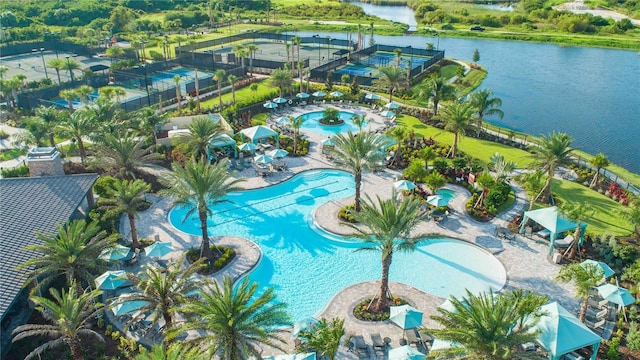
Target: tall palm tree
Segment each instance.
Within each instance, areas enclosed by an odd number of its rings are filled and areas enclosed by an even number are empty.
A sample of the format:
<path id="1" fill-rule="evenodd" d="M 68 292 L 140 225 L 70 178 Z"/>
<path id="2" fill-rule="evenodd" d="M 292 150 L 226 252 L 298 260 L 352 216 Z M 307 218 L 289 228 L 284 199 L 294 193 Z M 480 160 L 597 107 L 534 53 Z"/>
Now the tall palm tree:
<path id="1" fill-rule="evenodd" d="M 336 318 L 329 320 L 322 318 L 314 326 L 304 330 L 299 333 L 298 338 L 302 339 L 304 346 L 315 351 L 318 357 L 333 360 L 335 359 L 340 345 L 340 339 L 345 335 L 344 319 Z"/>
<path id="2" fill-rule="evenodd" d="M 301 116 L 297 117 L 289 116 L 289 119 L 290 125 L 293 130 L 293 138 L 294 142 L 293 147 L 293 151 L 294 155 L 297 154 L 297 150 L 299 135 L 299 130 L 302 125 L 304 121 L 304 118 L 300 117 Z"/>
<path id="3" fill-rule="evenodd" d="M 69 286 L 74 282 L 77 287 L 76 292 L 79 294 L 83 292 L 82 285 L 91 283 L 95 276 L 106 270 L 104 263 L 97 259 L 103 250 L 114 245 L 115 241 L 114 237 L 107 236 L 106 232 L 101 230 L 96 222 L 87 223 L 83 220 L 75 220 L 64 225 L 57 225 L 55 234 L 43 233 L 36 233 L 36 237 L 43 243 L 25 246 L 23 250 L 39 252 L 41 256 L 31 258 L 18 266 L 19 269 L 29 269 L 27 284 L 34 284 L 33 293 L 42 289 L 60 275 L 64 275 Z"/>
<path id="4" fill-rule="evenodd" d="M 389 272 L 394 252 L 410 252 L 415 250 L 416 246 L 426 235 L 422 233 L 412 237 L 413 230 L 423 219 L 423 214 L 421 210 L 422 202 L 416 197 L 410 196 L 405 198 L 398 204 L 396 200 L 397 196 L 394 189 L 390 198 L 383 200 L 376 194 L 377 204 L 367 195 L 361 211 L 354 215 L 356 220 L 361 226 L 347 224 L 354 232 L 349 236 L 362 241 L 365 246 L 357 249 L 356 251 L 373 251 L 381 254 L 382 272 L 379 290 L 371 304 L 370 309 L 375 312 L 382 313 L 389 309 L 391 295 L 389 287 Z"/>
<path id="5" fill-rule="evenodd" d="M 202 353 L 202 351 L 196 347 L 186 345 L 180 342 L 175 342 L 166 346 L 163 344 L 155 344 L 149 352 L 146 348 L 142 348 L 142 352 L 137 355 L 133 360 L 210 360 L 206 353 Z"/>
<path id="6" fill-rule="evenodd" d="M 544 202 L 548 202 L 551 188 L 551 184 L 555 171 L 558 166 L 565 165 L 570 163 L 570 158 L 573 148 L 571 148 L 572 138 L 565 133 L 558 133 L 554 132 L 549 136 L 543 136 L 531 147 L 532 157 L 534 161 L 533 165 L 538 169 L 544 170 L 547 174 L 547 178 L 543 190 L 543 196 Z"/>
<path id="7" fill-rule="evenodd" d="M 73 112 L 70 116 L 64 117 L 57 127 L 57 131 L 60 136 L 74 139 L 78 146 L 81 162 L 84 164 L 86 157 L 86 151 L 83 138 L 91 134 L 96 127 L 94 120 L 84 111 Z"/>
<path id="8" fill-rule="evenodd" d="M 36 116 L 43 121 L 45 125 L 46 131 L 49 141 L 51 147 L 56 147 L 55 136 L 55 129 L 58 122 L 68 115 L 68 113 L 62 110 L 58 110 L 53 106 L 45 107 L 40 105 L 35 111 Z"/>
<path id="9" fill-rule="evenodd" d="M 235 55 L 237 59 L 240 59 L 240 66 L 244 68 L 244 58 L 246 55 L 245 47 L 241 44 L 237 44 L 232 47 L 232 51 Z M 237 60 L 236 63 L 237 65 Z"/>
<path id="10" fill-rule="evenodd" d="M 590 187 L 594 187 L 597 186 L 599 180 L 600 174 L 601 169 L 606 167 L 610 165 L 610 163 L 608 159 L 604 153 L 598 153 L 588 162 L 591 166 L 596 168 L 595 174 L 590 184 Z"/>
<path id="11" fill-rule="evenodd" d="M 400 63 L 402 51 L 400 48 L 395 48 L 394 51 L 396 62 L 396 67 L 400 67 Z"/>
<path id="12" fill-rule="evenodd" d="M 293 79 L 291 73 L 288 71 L 280 69 L 276 69 L 271 75 L 270 82 L 271 86 L 279 88 L 279 96 L 282 97 L 284 90 L 287 90 L 291 88 L 293 84 Z"/>
<path id="13" fill-rule="evenodd" d="M 575 292 L 577 297 L 581 300 L 581 307 L 579 317 L 580 321 L 584 321 L 588 305 L 588 301 L 591 290 L 601 281 L 604 275 L 602 268 L 596 265 L 590 264 L 582 265 L 579 263 L 573 263 L 568 265 L 562 266 L 556 278 L 557 281 L 565 283 L 572 282 L 576 288 Z"/>
<path id="14" fill-rule="evenodd" d="M 266 345 L 280 350 L 285 341 L 279 334 L 279 328 L 290 325 L 290 318 L 286 311 L 286 304 L 277 301 L 272 287 L 258 294 L 258 283 L 251 283 L 247 278 L 234 288 L 233 280 L 229 276 L 225 276 L 221 286 L 216 282 L 212 282 L 203 288 L 200 299 L 189 303 L 183 307 L 184 311 L 197 315 L 188 319 L 175 333 L 187 331 L 194 331 L 201 335 L 192 341 L 197 343 L 203 348 L 210 348 L 210 356 L 216 354 L 220 359 L 231 360 L 240 360 L 250 358 L 254 356 L 259 358 L 262 351 L 259 345 Z"/>
<path id="15" fill-rule="evenodd" d="M 425 169 L 429 171 L 429 162 L 435 160 L 438 156 L 436 152 L 430 147 L 425 147 L 420 151 L 420 155 L 425 161 Z"/>
<path id="16" fill-rule="evenodd" d="M 178 114 L 181 115 L 181 97 L 181 91 L 180 89 L 181 77 L 180 75 L 176 75 L 173 77 L 173 81 L 175 85 L 176 97 L 178 108 Z"/>
<path id="17" fill-rule="evenodd" d="M 208 156 L 208 150 L 211 143 L 217 139 L 220 135 L 224 134 L 224 129 L 221 124 L 213 121 L 207 117 L 203 116 L 194 118 L 188 128 L 188 132 L 178 134 L 173 140 L 175 145 L 186 154 L 192 154 L 193 157 L 206 161 Z"/>
<path id="18" fill-rule="evenodd" d="M 63 62 L 63 69 L 73 75 L 73 71 L 81 69 L 81 64 L 77 61 L 74 59 L 68 59 L 64 61 Z"/>
<path id="19" fill-rule="evenodd" d="M 49 289 L 52 299 L 38 296 L 31 296 L 30 300 L 34 302 L 44 317 L 51 324 L 30 324 L 18 326 L 13 332 L 13 342 L 33 336 L 45 336 L 53 339 L 39 346 L 26 356 L 25 360 L 37 357 L 53 348 L 66 344 L 70 349 L 73 360 L 84 360 L 81 337 L 90 336 L 104 342 L 102 335 L 92 329 L 92 322 L 102 310 L 102 304 L 97 302 L 102 292 L 97 290 L 84 293 L 76 292 L 73 282 L 66 293 L 63 289 L 60 293 L 54 288 Z"/>
<path id="20" fill-rule="evenodd" d="M 442 353 L 465 354 L 470 359 L 513 359 L 513 353 L 518 352 L 521 344 L 535 340 L 539 335 L 534 328 L 542 314 L 537 308 L 533 309 L 523 304 L 530 303 L 538 303 L 545 298 L 531 292 L 523 294 L 524 300 L 520 295 L 513 296 L 509 292 L 502 294 L 495 294 L 491 291 L 487 293 L 474 294 L 467 290 L 466 296 L 460 299 L 453 297 L 449 299 L 453 306 L 452 310 L 437 308 L 439 314 L 431 317 L 443 327 L 438 329 L 427 329 L 437 338 L 458 343 L 462 347 L 438 351 L 436 356 Z M 530 321 L 522 322 L 523 317 Z M 532 296 L 534 300 L 525 300 Z"/>
<path id="21" fill-rule="evenodd" d="M 176 261 L 170 262 L 166 269 L 148 264 L 143 267 L 143 272 L 137 275 L 132 273 L 127 273 L 127 280 L 131 281 L 141 292 L 132 292 L 119 298 L 111 304 L 113 306 L 131 301 L 144 301 L 145 305 L 140 310 L 140 316 L 132 318 L 131 322 L 137 322 L 142 314 L 150 312 L 154 314 L 153 321 L 154 326 L 161 317 L 165 322 L 165 328 L 172 328 L 175 317 L 175 313 L 182 312 L 183 307 L 187 301 L 187 296 L 200 288 L 203 284 L 193 279 L 196 272 L 203 267 L 202 261 L 197 261 L 186 267 L 182 267 L 184 256 Z"/>
<path id="22" fill-rule="evenodd" d="M 34 145 L 40 147 L 44 146 L 44 143 L 48 136 L 47 133 L 47 126 L 45 122 L 38 117 L 23 117 L 24 130 L 13 136 L 15 144 Z"/>
<path id="23" fill-rule="evenodd" d="M 195 159 L 186 163 L 184 168 L 177 163 L 172 164 L 172 172 L 164 175 L 160 178 L 160 182 L 168 188 L 159 192 L 173 199 L 177 207 L 188 210 L 183 221 L 187 220 L 193 213 L 197 212 L 200 222 L 202 237 L 201 257 L 211 259 L 210 247 L 207 226 L 207 217 L 212 214 L 212 207 L 219 203 L 230 201 L 224 198 L 229 192 L 242 190 L 236 185 L 245 180 L 240 178 L 233 178 L 228 171 L 227 165 L 228 161 L 224 159 L 213 165 L 203 159 L 196 163 Z"/>
<path id="24" fill-rule="evenodd" d="M 214 72 L 214 76 L 213 77 L 217 82 L 220 111 L 222 111 L 223 107 L 222 96 L 222 81 L 224 80 L 226 73 L 226 71 L 222 69 L 219 69 Z"/>
<path id="25" fill-rule="evenodd" d="M 536 201 L 542 193 L 544 187 L 545 179 L 544 181 L 545 173 L 539 170 L 533 172 L 525 173 L 521 175 L 519 181 L 523 186 L 529 198 L 529 205 L 528 209 L 529 211 L 533 210 Z"/>
<path id="26" fill-rule="evenodd" d="M 588 217 L 593 216 L 593 210 L 584 202 L 577 203 L 573 202 L 565 202 L 560 205 L 560 210 L 563 215 L 570 220 L 576 223 L 577 225 L 573 235 L 574 239 L 567 255 L 568 259 L 573 259 L 578 251 L 580 236 L 581 238 L 582 224 Z"/>
<path id="27" fill-rule="evenodd" d="M 236 96 L 235 87 L 237 79 L 238 79 L 237 76 L 233 75 L 234 74 L 229 74 L 227 77 L 227 79 L 232 88 L 232 96 L 234 106 L 236 102 Z"/>
<path id="28" fill-rule="evenodd" d="M 135 173 L 143 167 L 149 166 L 154 162 L 160 159 L 161 155 L 153 152 L 153 148 L 149 147 L 145 148 L 144 140 L 138 139 L 133 134 L 129 133 L 121 136 L 106 135 L 102 144 L 97 144 L 98 164 L 114 172 L 122 179 L 135 179 Z"/>
<path id="29" fill-rule="evenodd" d="M 334 147 L 331 151 L 334 157 L 344 160 L 336 165 L 352 173 L 354 177 L 355 187 L 355 209 L 358 213 L 361 209 L 361 199 L 360 191 L 362 179 L 362 174 L 364 171 L 371 170 L 375 167 L 377 162 L 381 161 L 385 153 L 378 151 L 387 144 L 386 140 L 371 132 L 362 132 L 356 135 L 349 131 L 345 134 L 340 134 L 334 137 Z"/>
<path id="30" fill-rule="evenodd" d="M 253 76 L 253 60 L 258 49 L 257 45 L 253 44 L 252 44 L 245 45 L 250 57 L 250 75 Z"/>
<path id="31" fill-rule="evenodd" d="M 476 125 L 478 134 L 482 130 L 483 116 L 486 115 L 490 116 L 493 115 L 497 115 L 502 119 L 504 115 L 503 111 L 499 109 L 502 104 L 501 99 L 497 97 L 493 97 L 493 92 L 489 89 L 482 89 L 471 94 L 470 101 L 473 105 L 474 109 L 478 116 Z"/>
<path id="32" fill-rule="evenodd" d="M 427 102 L 431 100 L 433 104 L 433 111 L 434 115 L 438 115 L 439 104 L 441 100 L 447 100 L 455 98 L 456 88 L 449 84 L 447 79 L 436 74 L 433 74 L 426 82 L 425 84 L 419 88 L 419 97 L 423 99 L 423 101 Z"/>
<path id="33" fill-rule="evenodd" d="M 640 200 L 637 200 L 630 203 L 627 209 L 622 212 L 621 216 L 625 219 L 629 221 L 634 227 L 634 234 L 640 234 Z"/>
<path id="34" fill-rule="evenodd" d="M 74 108 L 73 107 L 73 100 L 78 97 L 78 92 L 74 89 L 67 89 L 59 91 L 59 95 L 60 97 L 68 102 L 69 110 L 73 112 Z"/>
<path id="35" fill-rule="evenodd" d="M 56 59 L 52 59 L 47 62 L 47 66 L 54 69 L 56 72 L 58 79 L 58 83 L 61 84 L 61 82 L 60 71 L 64 69 L 65 67 L 65 60 L 58 58 L 54 58 Z"/>
<path id="36" fill-rule="evenodd" d="M 392 163 L 398 164 L 402 162 L 402 144 L 407 133 L 407 129 L 403 126 L 395 126 L 389 131 L 389 135 L 396 141 L 397 145 L 397 149 L 392 160 Z"/>
<path id="37" fill-rule="evenodd" d="M 155 145 L 157 142 L 157 133 L 161 130 L 162 126 L 168 123 L 168 118 L 166 113 L 160 114 L 153 109 L 148 107 L 142 109 L 137 111 L 134 115 L 138 120 L 141 133 L 145 136 L 151 139 L 151 142 Z"/>
<path id="38" fill-rule="evenodd" d="M 402 68 L 391 65 L 386 66 L 378 68 L 379 74 L 378 78 L 374 82 L 375 86 L 380 89 L 387 89 L 389 96 L 389 102 L 392 102 L 392 96 L 394 92 L 408 85 L 404 70 Z"/>
<path id="39" fill-rule="evenodd" d="M 82 85 L 76 89 L 77 93 L 79 96 L 81 101 L 86 105 L 88 104 L 90 99 L 90 95 L 94 92 L 94 88 L 90 86 L 86 85 Z"/>
<path id="40" fill-rule="evenodd" d="M 512 161 L 506 160 L 502 154 L 497 152 L 491 156 L 490 160 L 490 164 L 495 174 L 495 180 L 499 182 L 504 182 L 509 180 L 511 174 L 516 168 L 516 163 Z"/>
<path id="41" fill-rule="evenodd" d="M 452 132 L 454 135 L 454 141 L 451 149 L 452 159 L 457 156 L 459 137 L 465 134 L 465 131 L 469 129 L 472 117 L 472 105 L 468 102 L 453 102 L 445 107 L 440 118 L 445 124 L 445 130 Z"/>
<path id="42" fill-rule="evenodd" d="M 141 246 L 138 240 L 137 231 L 134 219 L 139 218 L 139 208 L 145 201 L 145 193 L 151 191 L 151 186 L 143 180 L 136 179 L 132 181 L 116 179 L 109 190 L 109 196 L 103 200 L 104 207 L 114 209 L 119 213 L 126 213 L 128 218 L 131 231 L 132 241 L 132 248 L 137 248 Z"/>

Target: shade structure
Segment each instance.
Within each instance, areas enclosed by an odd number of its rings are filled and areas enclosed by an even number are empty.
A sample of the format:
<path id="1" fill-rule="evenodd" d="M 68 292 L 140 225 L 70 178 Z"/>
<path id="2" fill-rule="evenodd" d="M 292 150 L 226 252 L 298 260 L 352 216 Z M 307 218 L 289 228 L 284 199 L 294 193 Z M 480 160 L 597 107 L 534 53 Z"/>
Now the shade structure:
<path id="1" fill-rule="evenodd" d="M 273 158 L 282 158 L 286 157 L 289 153 L 289 152 L 283 149 L 275 149 L 268 152 L 267 151 L 267 155 L 272 157 Z"/>
<path id="2" fill-rule="evenodd" d="M 111 309 L 112 313 L 116 316 L 126 315 L 127 314 L 132 314 L 136 312 L 149 303 L 147 301 L 139 300 L 133 300 L 127 301 L 125 300 L 128 294 L 123 294 L 118 299 L 118 304 L 113 306 Z"/>
<path id="3" fill-rule="evenodd" d="M 390 118 L 396 116 L 396 113 L 392 111 L 388 110 L 386 110 L 380 113 L 381 116 Z"/>
<path id="4" fill-rule="evenodd" d="M 591 265 L 599 267 L 603 270 L 603 277 L 607 278 L 615 274 L 615 271 L 609 267 L 609 265 L 603 262 L 596 261 L 591 259 L 588 259 L 579 264 L 584 267 L 585 267 L 590 264 Z"/>
<path id="5" fill-rule="evenodd" d="M 335 97 L 341 97 L 345 95 L 342 92 L 338 91 L 334 91 L 330 93 L 330 96 Z"/>
<path id="6" fill-rule="evenodd" d="M 125 280 L 126 272 L 123 270 L 118 270 L 116 271 L 107 271 L 99 276 L 95 279 L 95 283 L 97 288 L 105 290 L 114 290 L 126 283 L 126 278 Z"/>
<path id="7" fill-rule="evenodd" d="M 241 130 L 240 133 L 243 142 L 245 137 L 251 139 L 251 142 L 256 143 L 260 140 L 272 137 L 275 139 L 276 147 L 279 147 L 278 132 L 275 131 L 266 126 L 262 125 L 257 125 L 259 126 L 255 126 Z"/>
<path id="8" fill-rule="evenodd" d="M 461 347 L 459 343 L 441 339 L 435 338 L 432 344 L 430 351 L 439 351 L 451 349 L 453 348 L 457 348 Z"/>
<path id="9" fill-rule="evenodd" d="M 577 228 L 577 224 L 560 216 L 558 208 L 555 206 L 524 212 L 520 233 L 525 233 L 525 225 L 530 218 L 532 220 L 550 231 L 550 244 L 549 251 L 552 252 L 555 240 L 560 233 L 573 230 Z M 580 243 L 582 243 L 586 227 L 586 223 L 580 223 L 581 230 Z"/>
<path id="10" fill-rule="evenodd" d="M 409 345 L 405 345 L 400 347 L 394 348 L 389 350 L 388 357 L 389 360 L 420 360 L 425 359 L 426 355 L 420 352 Z"/>
<path id="11" fill-rule="evenodd" d="M 365 99 L 370 100 L 376 100 L 380 99 L 380 96 L 374 93 L 370 93 L 366 95 L 365 94 Z"/>
<path id="12" fill-rule="evenodd" d="M 145 254 L 149 257 L 154 257 L 159 258 L 167 255 L 173 251 L 173 246 L 171 242 L 157 242 L 145 248 Z"/>
<path id="13" fill-rule="evenodd" d="M 321 91 L 317 91 L 312 94 L 315 97 L 322 97 L 326 96 L 326 93 Z"/>
<path id="14" fill-rule="evenodd" d="M 275 355 L 264 357 L 263 356 L 263 360 L 315 360 L 316 358 L 316 354 L 315 352 L 313 353 L 305 353 L 291 354 Z"/>
<path id="15" fill-rule="evenodd" d="M 254 162 L 258 164 L 270 164 L 272 161 L 273 163 L 273 157 L 272 157 L 268 155 L 259 155 L 255 157 L 254 158 Z"/>
<path id="16" fill-rule="evenodd" d="M 217 136 L 211 141 L 210 146 L 215 147 L 220 147 L 236 145 L 236 141 L 232 137 L 227 134 L 221 134 Z"/>
<path id="17" fill-rule="evenodd" d="M 278 107 L 278 104 L 277 104 L 273 102 L 269 101 L 265 103 L 264 102 L 263 107 L 264 107 L 268 109 L 274 109 Z"/>
<path id="18" fill-rule="evenodd" d="M 335 144 L 333 139 L 331 138 L 326 138 L 328 139 L 323 139 L 321 142 L 323 146 L 334 146 Z"/>
<path id="19" fill-rule="evenodd" d="M 399 109 L 397 108 L 401 107 L 396 103 L 390 102 L 392 103 L 387 103 L 384 107 L 389 110 Z"/>
<path id="20" fill-rule="evenodd" d="M 427 196 L 427 203 L 430 205 L 438 207 L 445 206 L 447 206 L 449 202 L 449 199 L 438 195 Z"/>
<path id="21" fill-rule="evenodd" d="M 560 359 L 562 355 L 566 354 L 581 348 L 591 345 L 595 351 L 590 360 L 596 360 L 597 350 L 602 339 L 587 327 L 580 320 L 565 309 L 556 302 L 552 302 L 541 307 L 540 312 L 544 314 L 533 328 L 539 331 L 538 341 L 549 353 L 549 358 L 552 360 Z"/>
<path id="22" fill-rule="evenodd" d="M 399 180 L 401 181 L 394 182 L 394 187 L 396 190 L 403 191 L 408 191 L 412 190 L 416 188 L 416 185 L 412 182 L 408 180 Z"/>
<path id="23" fill-rule="evenodd" d="M 306 99 L 310 97 L 310 95 L 305 92 L 301 92 L 296 94 L 296 97 L 302 99 Z"/>
<path id="24" fill-rule="evenodd" d="M 277 97 L 273 99 L 272 102 L 278 104 L 282 104 L 287 102 L 288 100 L 285 98 L 279 97 Z"/>
<path id="25" fill-rule="evenodd" d="M 633 295 L 627 289 L 619 287 L 613 284 L 605 284 L 597 287 L 597 291 L 603 299 L 607 300 L 612 303 L 622 306 L 626 306 L 635 303 L 635 299 Z"/>
<path id="26" fill-rule="evenodd" d="M 309 317 L 302 320 L 298 321 L 295 322 L 293 326 L 292 334 L 295 338 L 302 331 L 314 326 L 318 324 L 318 320 L 313 317 Z"/>
<path id="27" fill-rule="evenodd" d="M 252 152 L 256 150 L 257 149 L 257 145 L 253 143 L 249 142 L 245 143 L 242 143 L 238 148 L 239 150 L 244 151 L 250 151 Z"/>
<path id="28" fill-rule="evenodd" d="M 409 305 L 402 305 L 400 306 L 394 306 L 390 307 L 390 320 L 404 330 L 408 329 L 412 329 L 418 326 L 422 325 L 423 313 Z"/>
<path id="29" fill-rule="evenodd" d="M 116 246 L 112 247 L 103 250 L 99 256 L 100 259 L 107 261 L 113 261 L 120 260 L 125 258 L 130 254 L 131 248 L 120 245 Z"/>
<path id="30" fill-rule="evenodd" d="M 279 125 L 285 125 L 290 123 L 291 121 L 289 117 L 285 116 L 281 116 L 275 120 L 275 123 Z"/>

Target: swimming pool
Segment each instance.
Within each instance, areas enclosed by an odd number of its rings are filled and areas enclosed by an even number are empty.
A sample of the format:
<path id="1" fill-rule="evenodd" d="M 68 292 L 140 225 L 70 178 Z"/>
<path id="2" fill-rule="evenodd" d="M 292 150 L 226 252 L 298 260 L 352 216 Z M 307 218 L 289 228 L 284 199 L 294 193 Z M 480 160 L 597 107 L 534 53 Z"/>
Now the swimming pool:
<path id="1" fill-rule="evenodd" d="M 380 255 L 374 252 L 353 252 L 361 245 L 353 241 L 335 241 L 323 236 L 311 226 L 313 211 L 322 204 L 354 194 L 353 178 L 350 174 L 335 170 L 314 170 L 301 173 L 282 183 L 261 189 L 230 193 L 228 199 L 234 202 L 215 205 L 213 214 L 208 221 L 210 236 L 229 235 L 244 237 L 258 244 L 263 253 L 262 260 L 256 269 L 250 273 L 249 278 L 259 283 L 262 290 L 267 287 L 274 287 L 279 300 L 288 303 L 288 310 L 294 321 L 317 314 L 337 292 L 350 285 L 364 281 L 379 280 L 381 272 Z M 505 269 L 495 257 L 478 247 L 464 242 L 450 239 L 429 239 L 419 246 L 415 252 L 394 254 L 390 275 L 391 281 L 405 283 L 432 294 L 443 297 L 464 295 L 466 287 L 473 292 L 502 288 L 506 281 Z M 169 221 L 179 230 L 195 235 L 200 235 L 197 214 L 182 223 L 186 211 L 174 209 L 169 214 Z"/>
<path id="2" fill-rule="evenodd" d="M 457 194 L 453 191 L 448 189 L 439 189 L 434 192 L 444 198 L 446 198 L 449 200 L 450 200 L 456 197 Z"/>
<path id="3" fill-rule="evenodd" d="M 353 132 L 358 131 L 358 127 L 353 122 L 352 118 L 355 114 L 351 112 L 339 111 L 338 116 L 345 122 L 341 125 L 322 125 L 319 121 L 323 116 L 323 111 L 317 111 L 315 112 L 311 112 L 304 114 L 299 117 L 304 119 L 302 124 L 301 129 L 315 132 L 325 136 L 331 136 L 349 131 Z M 365 121 L 362 126 L 364 129 L 367 124 L 367 121 Z"/>

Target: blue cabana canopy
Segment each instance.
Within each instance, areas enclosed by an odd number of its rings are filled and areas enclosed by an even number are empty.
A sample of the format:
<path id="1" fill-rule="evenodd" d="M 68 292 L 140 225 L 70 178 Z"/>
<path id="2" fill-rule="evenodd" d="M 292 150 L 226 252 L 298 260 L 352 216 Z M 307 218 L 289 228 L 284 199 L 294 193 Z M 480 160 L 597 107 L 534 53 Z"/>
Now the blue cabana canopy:
<path id="1" fill-rule="evenodd" d="M 525 229 L 525 225 L 529 219 L 537 223 L 547 229 L 550 233 L 550 251 L 553 251 L 553 246 L 558 234 L 567 231 L 575 230 L 579 226 L 575 223 L 560 216 L 557 206 L 549 207 L 525 212 L 520 231 L 520 233 L 524 233 Z M 583 240 L 586 227 L 586 223 L 581 223 L 580 225 L 582 230 L 581 235 L 579 240 L 581 245 Z"/>
<path id="2" fill-rule="evenodd" d="M 592 346 L 593 350 L 593 354 L 590 360 L 596 360 L 599 345 L 602 339 L 588 328 L 577 318 L 561 306 L 556 302 L 552 302 L 541 307 L 541 312 L 546 313 L 533 328 L 541 332 L 537 340 L 549 352 L 549 359 L 554 360 L 560 359 L 562 355 L 569 353 L 587 346 Z"/>
<path id="3" fill-rule="evenodd" d="M 273 130 L 268 127 L 262 125 L 258 125 L 250 128 L 244 129 L 240 131 L 242 138 L 243 143 L 246 136 L 254 143 L 258 143 L 262 139 L 270 137 L 274 137 L 277 149 L 279 146 L 279 133 Z"/>
<path id="4" fill-rule="evenodd" d="M 233 150 L 234 154 L 234 158 L 237 158 L 237 151 L 236 142 L 232 137 L 227 134 L 222 134 L 220 135 L 215 137 L 210 143 L 209 147 L 212 148 L 220 148 L 229 147 Z M 210 152 L 208 148 L 209 154 Z"/>

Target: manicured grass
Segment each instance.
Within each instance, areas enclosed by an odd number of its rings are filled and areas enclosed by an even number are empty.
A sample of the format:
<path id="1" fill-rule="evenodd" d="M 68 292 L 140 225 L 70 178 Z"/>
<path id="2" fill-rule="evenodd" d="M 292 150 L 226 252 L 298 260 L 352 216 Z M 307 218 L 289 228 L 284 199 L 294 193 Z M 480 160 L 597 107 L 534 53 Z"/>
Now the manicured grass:
<path id="1" fill-rule="evenodd" d="M 13 159 L 26 154 L 27 153 L 27 149 L 6 149 L 8 150 L 4 150 L 0 151 L 0 161 L 5 161 Z"/>
<path id="2" fill-rule="evenodd" d="M 516 149 L 506 145 L 468 137 L 462 137 L 458 142 L 459 149 L 475 158 L 477 158 L 486 163 L 490 160 L 491 156 L 497 152 L 501 153 L 506 159 L 516 162 L 518 168 L 525 168 L 533 161 L 528 157 L 529 153 L 520 149 Z M 452 145 L 454 136 L 450 132 L 421 123 L 418 119 L 412 116 L 405 115 L 401 115 L 397 118 L 399 124 L 405 126 L 409 132 L 412 130 L 417 134 L 421 135 L 428 138 L 430 137 L 439 142 Z"/>
<path id="3" fill-rule="evenodd" d="M 609 233 L 617 236 L 628 235 L 633 232 L 633 226 L 626 220 L 621 217 L 620 213 L 628 208 L 597 192 L 571 181 L 554 179 L 552 183 L 552 191 L 556 196 L 565 201 L 576 202 L 585 202 L 594 212 L 592 216 L 585 221 L 588 224 L 587 231 L 598 234 Z"/>
<path id="4" fill-rule="evenodd" d="M 259 99 L 263 98 L 269 94 L 273 93 L 274 88 L 270 86 L 268 78 L 256 83 L 259 87 L 255 93 L 250 89 L 250 86 L 243 87 L 242 89 L 236 89 L 236 101 L 240 101 L 242 99 Z M 200 103 L 202 107 L 211 107 L 219 104 L 219 99 L 217 96 Z M 223 102 L 231 102 L 233 97 L 232 92 L 228 92 L 230 93 L 223 94 L 222 97 Z"/>

